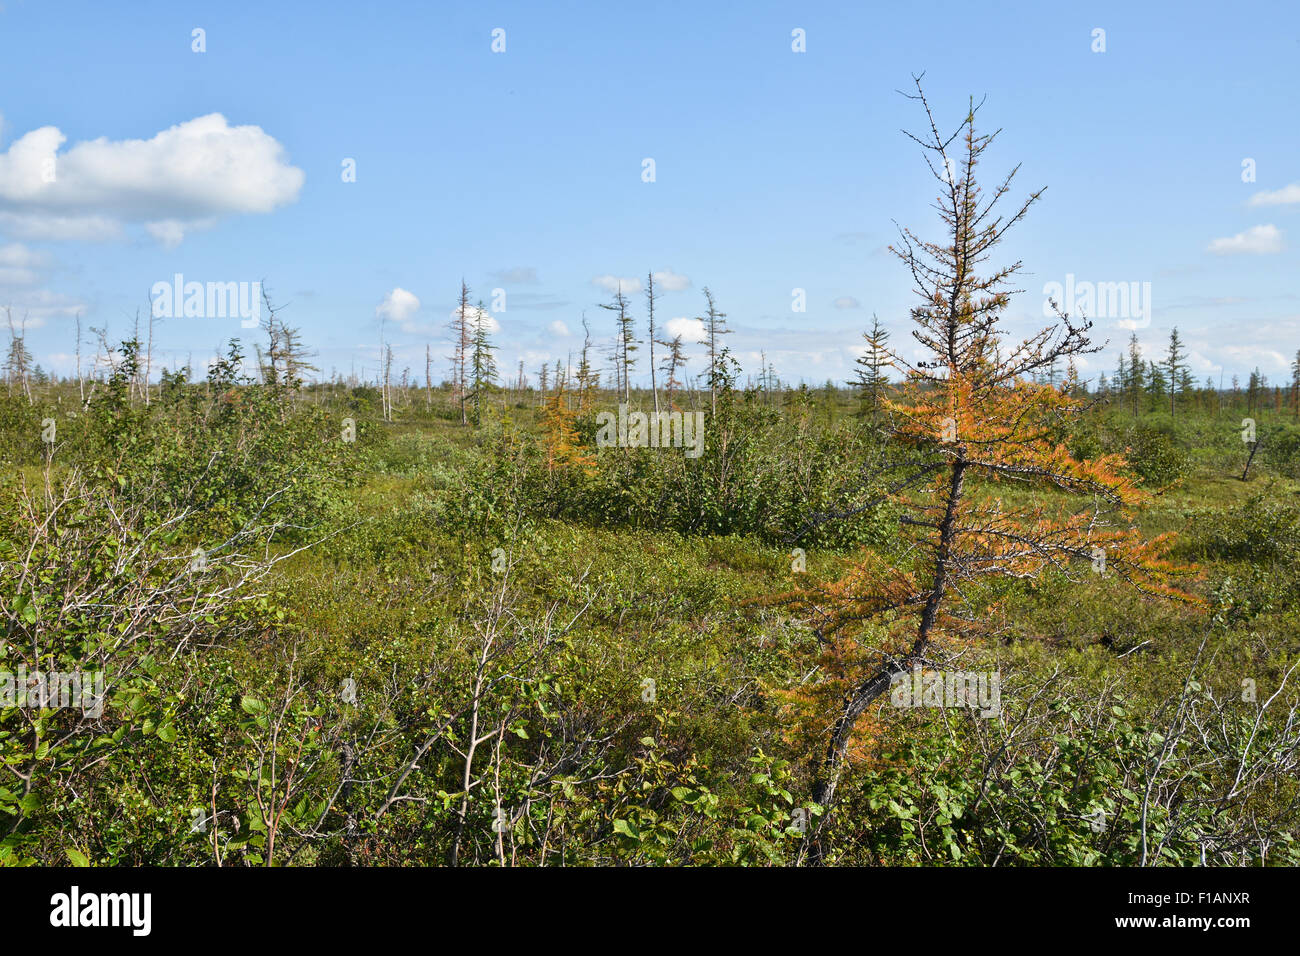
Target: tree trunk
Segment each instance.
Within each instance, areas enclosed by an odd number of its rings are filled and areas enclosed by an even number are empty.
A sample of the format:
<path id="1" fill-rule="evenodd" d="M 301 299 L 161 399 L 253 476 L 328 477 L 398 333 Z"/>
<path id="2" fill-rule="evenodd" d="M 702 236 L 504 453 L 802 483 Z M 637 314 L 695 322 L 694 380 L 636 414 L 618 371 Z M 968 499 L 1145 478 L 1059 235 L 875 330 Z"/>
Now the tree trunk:
<path id="1" fill-rule="evenodd" d="M 1251 443 L 1251 450 L 1240 480 L 1245 482 L 1247 479 L 1249 469 L 1258 448 L 1259 442 L 1257 439 L 1256 441 Z"/>
<path id="2" fill-rule="evenodd" d="M 814 782 L 813 801 L 825 809 L 816 827 L 810 830 L 804 850 L 808 862 L 814 866 L 822 864 L 825 852 L 820 839 L 821 831 L 827 820 L 852 733 L 858 719 L 871 703 L 888 690 L 895 674 L 905 672 L 924 656 L 945 593 L 952 546 L 956 534 L 957 510 L 961 499 L 966 463 L 963 456 L 953 462 L 949 493 L 944 516 L 940 524 L 933 583 L 921 615 L 916 638 L 907 656 L 884 667 L 860 684 L 846 697 L 844 709 L 832 728 L 831 738 Z"/>

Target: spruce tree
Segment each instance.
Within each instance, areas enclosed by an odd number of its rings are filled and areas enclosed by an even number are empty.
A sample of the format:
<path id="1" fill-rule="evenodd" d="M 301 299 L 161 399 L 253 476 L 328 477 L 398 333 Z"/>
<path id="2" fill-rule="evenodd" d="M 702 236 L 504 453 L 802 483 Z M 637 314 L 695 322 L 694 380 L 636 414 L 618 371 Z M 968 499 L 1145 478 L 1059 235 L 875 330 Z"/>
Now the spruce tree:
<path id="1" fill-rule="evenodd" d="M 885 370 L 890 366 L 888 347 L 889 332 L 879 321 L 878 317 L 874 312 L 872 328 L 862 334 L 867 344 L 866 349 L 856 361 L 858 368 L 856 381 L 863 412 L 869 416 L 874 424 L 878 420 L 888 381 Z"/>
<path id="2" fill-rule="evenodd" d="M 1188 370 L 1185 364 L 1186 353 L 1179 337 L 1177 328 L 1173 327 L 1171 331 L 1168 350 L 1164 364 L 1164 368 L 1169 386 L 1170 408 L 1171 416 L 1176 415 L 1176 396 L 1188 387 Z"/>
<path id="3" fill-rule="evenodd" d="M 498 374 L 494 356 L 495 346 L 491 343 L 487 327 L 486 315 L 481 302 L 477 306 L 472 337 L 472 349 L 471 370 L 472 380 L 473 422 L 476 428 L 481 424 L 482 398 L 485 390 L 493 384 Z"/>

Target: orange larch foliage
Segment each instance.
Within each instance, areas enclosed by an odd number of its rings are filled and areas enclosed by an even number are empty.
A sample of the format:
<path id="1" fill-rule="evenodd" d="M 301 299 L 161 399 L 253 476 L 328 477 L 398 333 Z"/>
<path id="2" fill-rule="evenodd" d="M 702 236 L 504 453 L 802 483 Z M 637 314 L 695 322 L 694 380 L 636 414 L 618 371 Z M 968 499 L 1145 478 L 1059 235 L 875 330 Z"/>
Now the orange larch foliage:
<path id="1" fill-rule="evenodd" d="M 548 472 L 553 472 L 558 468 L 578 467 L 590 474 L 594 473 L 595 458 L 590 452 L 583 449 L 575 424 L 577 413 L 569 407 L 564 386 L 561 382 L 546 403 L 542 424 Z"/>
<path id="2" fill-rule="evenodd" d="M 1097 566 L 1149 595 L 1197 603 L 1171 582 L 1192 569 L 1176 567 L 1167 557 L 1170 535 L 1144 540 L 1132 515 L 1144 500 L 1115 455 L 1083 462 L 1066 448 L 1072 424 L 1087 406 L 1072 375 L 1060 386 L 1034 381 L 1043 372 L 1099 348 L 1088 340 L 1089 321 L 1057 312 L 1058 321 L 1004 351 L 1000 324 L 1020 262 L 977 275 L 989 252 L 1042 194 L 1036 191 L 1008 218 L 993 209 L 1010 188 L 1015 170 L 985 199 L 974 179 L 980 156 L 996 135 L 976 135 L 974 103 L 961 127 L 946 139 L 939 132 L 917 77 L 917 95 L 930 123 L 925 138 L 909 135 L 927 151 L 927 161 L 941 187 L 937 207 L 946 229 L 945 242 L 926 241 L 904 228 L 894 253 L 910 269 L 921 304 L 912 310 L 913 335 L 924 357 L 911 363 L 898 351 L 888 351 L 890 364 L 904 379 L 884 408 L 895 444 L 907 457 L 904 480 L 893 483 L 887 496 L 900 512 L 901 568 L 867 550 L 834 581 L 775 597 L 810 611 L 820 644 L 815 681 L 785 695 L 794 732 L 816 734 L 825 754 L 814 762 L 814 801 L 829 806 L 843 761 L 873 729 L 867 709 L 888 692 L 892 679 L 915 665 L 927 666 L 979 636 L 990 609 L 970 605 L 974 579 L 987 576 L 1035 579 L 1049 571 L 1085 574 Z M 1001 499 L 1021 488 L 1033 491 L 1029 505 L 1006 509 Z M 807 847 L 814 861 L 821 858 L 818 836 L 810 831 Z M 963 140 L 960 162 L 948 152 L 960 134 Z"/>

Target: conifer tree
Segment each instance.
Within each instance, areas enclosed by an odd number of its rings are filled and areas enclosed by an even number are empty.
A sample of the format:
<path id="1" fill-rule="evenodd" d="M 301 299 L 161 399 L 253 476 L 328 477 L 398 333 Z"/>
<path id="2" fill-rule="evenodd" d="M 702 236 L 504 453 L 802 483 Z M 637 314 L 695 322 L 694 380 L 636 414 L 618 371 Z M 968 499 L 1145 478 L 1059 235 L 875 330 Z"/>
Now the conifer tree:
<path id="1" fill-rule="evenodd" d="M 648 345 L 649 349 L 649 366 L 650 370 L 654 413 L 658 414 L 660 410 L 656 379 L 656 371 L 654 347 L 656 342 L 655 306 L 658 297 L 654 289 L 653 272 L 648 272 L 647 277 Z"/>
<path id="2" fill-rule="evenodd" d="M 482 400 L 486 391 L 495 381 L 498 374 L 494 355 L 495 347 L 490 340 L 487 325 L 487 317 L 481 302 L 477 306 L 473 322 L 471 367 L 473 410 L 473 422 L 476 428 L 481 424 Z"/>
<path id="3" fill-rule="evenodd" d="M 629 311 L 629 301 L 621 290 L 621 282 L 619 282 L 616 293 L 610 303 L 600 304 L 601 308 L 616 313 L 616 335 L 614 347 L 614 354 L 616 366 L 616 393 L 621 388 L 622 401 L 626 403 L 629 399 L 631 370 L 635 364 L 633 354 L 638 348 L 635 336 L 634 322 Z"/>
<path id="4" fill-rule="evenodd" d="M 1154 409 L 1158 409 L 1163 402 L 1168 385 L 1161 365 L 1153 361 L 1147 363 L 1146 382 L 1146 392 L 1150 400 L 1150 406 Z"/>
<path id="5" fill-rule="evenodd" d="M 873 423 L 878 421 L 888 382 L 886 370 L 890 366 L 888 347 L 889 332 L 881 323 L 874 312 L 872 328 L 863 334 L 867 348 L 856 361 L 858 368 L 856 381 L 863 412 L 869 416 Z"/>
<path id="6" fill-rule="evenodd" d="M 668 350 L 663 363 L 663 370 L 666 375 L 666 409 L 671 412 L 675 406 L 673 399 L 674 394 L 682 385 L 677 376 L 677 371 L 685 366 L 684 347 L 680 333 L 672 339 L 660 342 Z"/>
<path id="7" fill-rule="evenodd" d="M 469 352 L 473 338 L 469 300 L 470 291 L 463 278 L 457 310 L 453 315 L 450 327 L 453 337 L 452 374 L 453 400 L 459 405 L 462 425 L 468 424 L 466 404 L 467 388 L 467 369 Z"/>
<path id="8" fill-rule="evenodd" d="M 21 321 L 19 329 L 15 327 L 11 309 L 7 307 L 6 314 L 10 337 L 10 344 L 6 360 L 6 382 L 8 394 L 12 395 L 16 384 L 30 404 L 32 400 L 29 381 L 31 366 L 34 358 L 25 345 L 26 320 Z"/>
<path id="9" fill-rule="evenodd" d="M 982 268 L 1006 233 L 1042 194 L 1035 191 L 1007 216 L 996 208 L 1010 190 L 1015 169 L 987 196 L 976 183 L 975 169 L 995 135 L 976 133 L 974 101 L 960 127 L 948 137 L 940 133 L 917 77 L 915 95 L 929 122 L 925 134 L 909 136 L 921 146 L 939 186 L 938 206 L 945 234 L 931 242 L 904 228 L 893 250 L 913 278 L 921 302 L 912 311 L 913 337 L 926 354 L 914 364 L 895 351 L 890 359 L 906 376 L 898 399 L 889 401 L 892 434 L 915 458 L 890 468 L 889 495 L 901 513 L 899 531 L 908 561 L 898 567 L 869 548 L 839 581 L 786 595 L 813 613 L 819 639 L 818 682 L 804 691 L 821 751 L 812 761 L 813 799 L 829 810 L 860 716 L 889 689 L 896 676 L 966 648 L 983 608 L 960 605 L 976 598 L 975 580 L 990 574 L 1032 579 L 1105 552 L 1108 572 L 1152 594 L 1176 595 L 1165 581 L 1164 541 L 1144 542 L 1127 510 L 1142 498 L 1114 456 L 1086 462 L 1075 459 L 1061 441 L 1062 424 L 1080 415 L 1087 403 L 1049 385 L 1034 384 L 1039 375 L 1069 357 L 1097 351 L 1088 338 L 1089 321 L 1066 314 L 1011 348 L 1000 348 L 1002 319 L 1020 263 Z M 1055 496 L 1050 504 L 1004 508 L 994 490 L 1006 481 L 1073 495 L 1080 503 L 1072 513 Z M 824 859 L 826 814 L 806 833 L 804 849 L 814 863 Z"/>
<path id="10" fill-rule="evenodd" d="M 575 424 L 578 413 L 568 405 L 565 386 L 562 380 L 557 380 L 555 391 L 547 401 L 541 425 L 546 453 L 548 474 L 559 468 L 581 468 L 590 475 L 594 472 L 595 457 L 583 448 Z"/>
<path id="11" fill-rule="evenodd" d="M 1292 376 L 1292 381 L 1290 389 L 1291 393 L 1291 405 L 1293 416 L 1293 420 L 1300 421 L 1300 350 L 1298 350 L 1291 368 Z"/>
<path id="12" fill-rule="evenodd" d="M 1166 374 L 1169 387 L 1170 407 L 1171 416 L 1176 415 L 1176 399 L 1179 394 L 1187 390 L 1189 385 L 1188 380 L 1189 371 L 1185 363 L 1186 353 L 1176 327 L 1172 327 L 1171 331 L 1169 345 L 1164 365 L 1164 370 Z"/>
<path id="13" fill-rule="evenodd" d="M 596 391 L 599 385 L 600 374 L 592 366 L 590 362 L 591 339 L 588 324 L 584 314 L 582 320 L 584 332 L 584 340 L 577 372 L 578 396 L 578 413 L 582 418 L 590 415 L 593 409 Z"/>
<path id="14" fill-rule="evenodd" d="M 1127 393 L 1134 417 L 1138 416 L 1140 409 L 1142 397 L 1146 390 L 1145 362 L 1142 358 L 1141 350 L 1136 334 L 1131 332 L 1129 344 L 1129 373 L 1127 385 Z"/>

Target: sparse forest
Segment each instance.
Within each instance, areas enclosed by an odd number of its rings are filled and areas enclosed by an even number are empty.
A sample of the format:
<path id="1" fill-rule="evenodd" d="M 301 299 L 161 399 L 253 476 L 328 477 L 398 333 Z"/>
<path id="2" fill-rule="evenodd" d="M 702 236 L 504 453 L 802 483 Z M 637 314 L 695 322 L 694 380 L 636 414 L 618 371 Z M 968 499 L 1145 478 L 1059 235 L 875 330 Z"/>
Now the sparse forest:
<path id="1" fill-rule="evenodd" d="M 583 321 L 583 349 L 564 364 L 499 368 L 485 305 L 462 283 L 447 356 L 426 348 L 423 376 L 396 368 L 387 340 L 373 375 L 331 378 L 313 365 L 309 315 L 265 299 L 261 324 L 205 368 L 163 368 L 153 353 L 161 328 L 143 320 L 125 340 L 93 328 L 72 377 L 37 368 L 12 312 L 0 405 L 0 668 L 36 686 L 38 674 L 103 674 L 102 707 L 17 704 L 0 708 L 0 865 L 447 866 L 726 865 L 1295 865 L 1300 862 L 1300 643 L 1300 351 L 1291 381 L 1195 381 L 1176 328 L 1161 355 L 1065 311 L 1025 338 L 1004 330 L 1020 264 L 998 258 L 1004 234 L 1046 207 L 1008 175 L 982 174 L 979 104 L 950 129 L 916 88 L 917 148 L 935 176 L 937 220 L 904 227 L 892 248 L 917 297 L 912 314 L 872 319 L 853 381 L 819 386 L 783 382 L 769 363 L 746 369 L 729 348 L 725 289 L 699 291 L 700 343 L 665 331 L 651 273 L 644 303 L 619 288 Z M 682 444 L 695 412 L 704 423 L 698 457 Z M 952 705 L 953 675 L 979 698 Z M 687 354 L 703 358 L 704 374 L 687 374 Z"/>

